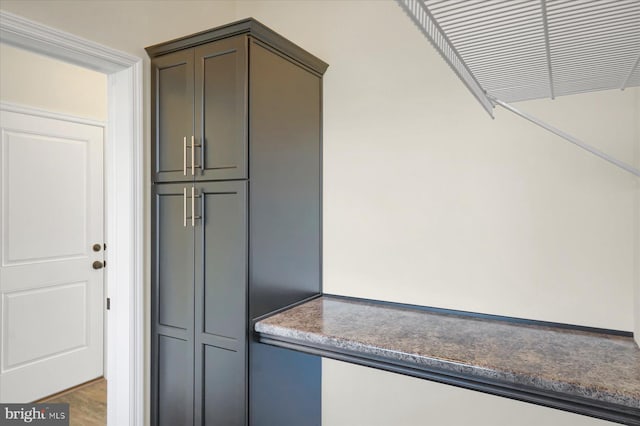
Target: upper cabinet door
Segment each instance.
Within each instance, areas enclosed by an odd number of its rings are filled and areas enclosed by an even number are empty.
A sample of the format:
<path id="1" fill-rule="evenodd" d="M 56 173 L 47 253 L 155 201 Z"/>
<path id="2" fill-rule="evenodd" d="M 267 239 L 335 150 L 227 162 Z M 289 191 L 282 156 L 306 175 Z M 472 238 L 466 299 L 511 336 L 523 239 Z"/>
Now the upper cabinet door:
<path id="1" fill-rule="evenodd" d="M 195 120 L 196 136 L 194 152 L 195 156 L 195 180 L 248 179 L 247 172 L 247 40 L 247 36 L 238 36 L 195 47 Z"/>
<path id="2" fill-rule="evenodd" d="M 189 49 L 155 58 L 152 62 L 152 90 L 156 91 L 152 99 L 152 142 L 154 146 L 152 159 L 153 167 L 153 179 L 158 182 L 193 180 L 190 151 L 194 134 L 194 65 L 193 50 Z"/>

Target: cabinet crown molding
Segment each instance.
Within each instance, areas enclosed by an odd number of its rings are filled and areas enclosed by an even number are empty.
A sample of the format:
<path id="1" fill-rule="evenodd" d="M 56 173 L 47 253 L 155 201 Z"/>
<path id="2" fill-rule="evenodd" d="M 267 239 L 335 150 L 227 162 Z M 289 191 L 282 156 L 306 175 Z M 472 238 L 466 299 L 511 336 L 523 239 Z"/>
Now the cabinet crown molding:
<path id="1" fill-rule="evenodd" d="M 151 59 L 156 57 L 187 48 L 193 47 L 210 42 L 243 34 L 247 34 L 261 41 L 278 50 L 283 54 L 313 70 L 317 74 L 322 75 L 328 67 L 327 63 L 283 37 L 254 18 L 247 18 L 229 24 L 217 27 L 144 48 Z"/>

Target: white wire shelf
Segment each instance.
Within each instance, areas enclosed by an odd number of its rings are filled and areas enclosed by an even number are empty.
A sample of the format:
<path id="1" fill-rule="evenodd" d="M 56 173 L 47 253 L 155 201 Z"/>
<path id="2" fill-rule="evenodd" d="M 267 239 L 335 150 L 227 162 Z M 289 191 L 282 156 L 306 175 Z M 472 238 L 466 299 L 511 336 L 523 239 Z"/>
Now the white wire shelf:
<path id="1" fill-rule="evenodd" d="M 396 0 L 489 114 L 493 117 L 493 106 L 498 105 L 550 131 L 585 150 L 639 177 L 640 169 L 620 161 L 564 132 L 511 106 L 507 103 L 590 92 L 640 86 L 640 0 Z"/>
<path id="2" fill-rule="evenodd" d="M 507 102 L 511 102 L 568 95 L 579 93 L 640 86 L 640 0 L 397 0 L 487 110 L 486 93 Z"/>

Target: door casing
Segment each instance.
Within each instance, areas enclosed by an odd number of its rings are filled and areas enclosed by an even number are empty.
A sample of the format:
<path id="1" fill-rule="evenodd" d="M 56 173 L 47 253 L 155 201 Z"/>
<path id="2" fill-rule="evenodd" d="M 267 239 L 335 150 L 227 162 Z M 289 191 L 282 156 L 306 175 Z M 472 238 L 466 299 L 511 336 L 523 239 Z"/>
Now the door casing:
<path id="1" fill-rule="evenodd" d="M 143 154 L 143 63 L 141 58 L 87 40 L 4 11 L 0 11 L 0 39 L 6 43 L 60 60 L 105 73 L 108 78 L 108 118 L 105 137 L 105 213 L 107 250 L 105 254 L 107 263 L 106 288 L 111 301 L 111 309 L 108 313 L 107 352 L 106 368 L 108 372 L 107 426 L 142 425 L 145 419 L 145 394 L 148 390 L 144 374 L 146 366 L 144 316 L 144 239 L 145 225 L 144 219 Z"/>

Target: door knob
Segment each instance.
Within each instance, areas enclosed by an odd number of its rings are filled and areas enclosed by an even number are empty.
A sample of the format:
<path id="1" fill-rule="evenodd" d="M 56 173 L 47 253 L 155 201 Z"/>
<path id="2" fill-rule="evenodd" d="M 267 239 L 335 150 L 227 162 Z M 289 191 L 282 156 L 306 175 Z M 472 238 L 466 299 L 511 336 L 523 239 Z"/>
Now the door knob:
<path id="1" fill-rule="evenodd" d="M 92 265 L 93 269 L 100 269 L 104 267 L 104 263 L 100 261 L 94 261 Z"/>

